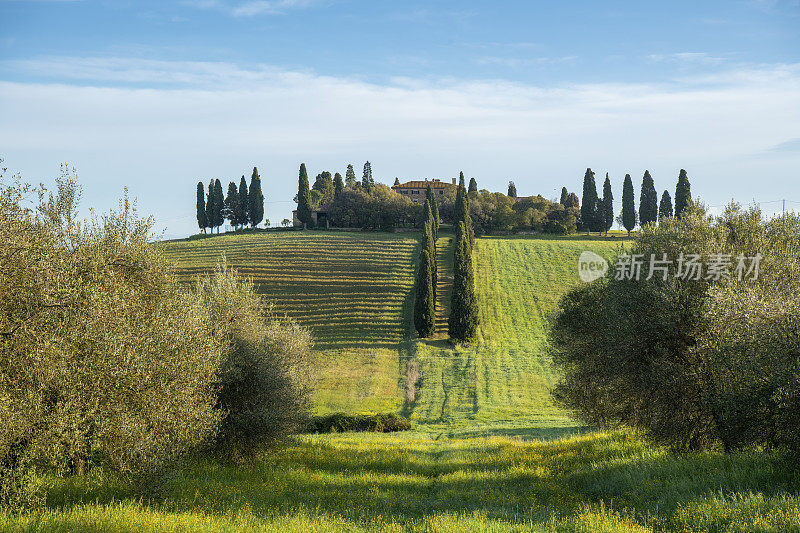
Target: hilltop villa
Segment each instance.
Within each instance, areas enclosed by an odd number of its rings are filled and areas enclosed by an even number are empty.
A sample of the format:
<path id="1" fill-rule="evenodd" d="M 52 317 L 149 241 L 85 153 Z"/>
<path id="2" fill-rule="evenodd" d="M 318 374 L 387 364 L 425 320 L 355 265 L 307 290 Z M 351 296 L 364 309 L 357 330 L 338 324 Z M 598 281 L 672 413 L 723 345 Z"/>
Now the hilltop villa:
<path id="1" fill-rule="evenodd" d="M 447 183 L 443 182 L 438 179 L 428 180 L 427 178 L 424 180 L 418 180 L 410 181 L 392 186 L 392 189 L 400 194 L 405 195 L 416 203 L 424 203 L 427 186 L 431 186 L 435 195 L 444 195 L 445 190 L 456 187 L 456 178 L 452 178 L 452 183 Z"/>

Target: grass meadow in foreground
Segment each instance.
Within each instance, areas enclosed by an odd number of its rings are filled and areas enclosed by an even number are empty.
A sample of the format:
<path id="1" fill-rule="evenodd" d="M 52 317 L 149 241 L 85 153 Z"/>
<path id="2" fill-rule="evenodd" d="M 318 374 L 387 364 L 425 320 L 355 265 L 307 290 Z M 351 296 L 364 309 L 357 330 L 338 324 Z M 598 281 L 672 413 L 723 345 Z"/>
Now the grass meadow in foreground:
<path id="1" fill-rule="evenodd" d="M 125 484 L 95 473 L 83 478 L 48 478 L 48 508 L 16 517 L 0 514 L 0 528 L 4 531 L 400 531 L 637 531 L 666 530 L 693 531 L 783 531 L 800 529 L 800 498 L 779 456 L 763 453 L 673 455 L 629 432 L 599 433 L 546 442 L 493 436 L 456 438 L 428 428 L 401 434 L 349 434 L 304 436 L 242 468 L 200 460 L 173 474 L 157 504 L 149 504 L 134 497 Z"/>

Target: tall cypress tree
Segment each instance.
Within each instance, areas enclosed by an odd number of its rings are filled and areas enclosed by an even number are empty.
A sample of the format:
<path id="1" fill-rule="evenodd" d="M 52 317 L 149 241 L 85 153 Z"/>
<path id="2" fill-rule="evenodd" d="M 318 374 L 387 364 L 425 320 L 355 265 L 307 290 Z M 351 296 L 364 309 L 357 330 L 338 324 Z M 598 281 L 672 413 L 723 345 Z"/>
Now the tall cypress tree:
<path id="1" fill-rule="evenodd" d="M 563 205 L 567 208 L 571 208 L 580 209 L 580 202 L 577 196 L 577 194 L 573 193 L 569 193 L 567 197 L 566 204 Z"/>
<path id="2" fill-rule="evenodd" d="M 568 191 L 566 187 L 562 187 L 562 189 L 560 199 L 560 204 L 565 207 L 567 206 L 568 195 L 569 195 Z"/>
<path id="3" fill-rule="evenodd" d="M 671 218 L 673 215 L 673 208 L 671 196 L 667 190 L 665 190 L 662 195 L 659 206 L 659 211 L 658 215 L 659 221 L 664 217 Z"/>
<path id="4" fill-rule="evenodd" d="M 340 173 L 336 172 L 334 176 L 334 198 L 338 198 L 343 190 L 344 188 L 344 184 Z"/>
<path id="5" fill-rule="evenodd" d="M 419 337 L 431 337 L 435 332 L 435 297 L 433 293 L 434 288 L 432 274 L 430 267 L 431 263 L 430 253 L 427 247 L 422 246 L 420 252 L 418 270 L 416 284 L 416 295 L 414 309 L 414 320 L 415 328 L 418 333 Z"/>
<path id="6" fill-rule="evenodd" d="M 457 192 L 454 208 L 455 208 L 454 225 L 464 221 L 467 234 L 468 246 L 471 254 L 471 249 L 475 241 L 474 229 L 472 225 L 469 207 L 469 197 L 464 185 L 464 177 L 463 172 L 460 172 L 459 182 Z"/>
<path id="7" fill-rule="evenodd" d="M 594 172 L 588 167 L 584 177 L 583 190 L 583 194 L 581 202 L 581 222 L 588 235 L 591 229 L 593 229 L 596 225 L 597 210 L 598 196 L 594 176 Z"/>
<path id="8" fill-rule="evenodd" d="M 234 228 L 234 232 L 237 229 L 241 207 L 238 195 L 238 190 L 235 182 L 230 182 L 228 188 L 223 210 L 224 216 Z"/>
<path id="9" fill-rule="evenodd" d="M 264 198 L 261 187 L 260 177 L 255 166 L 252 173 L 248 197 L 248 221 L 252 227 L 256 227 L 263 220 L 264 210 Z"/>
<path id="10" fill-rule="evenodd" d="M 243 228 L 248 222 L 248 216 L 249 200 L 247 183 L 244 175 L 242 175 L 239 186 L 238 195 L 238 204 L 236 220 L 238 225 Z"/>
<path id="11" fill-rule="evenodd" d="M 517 196 L 517 191 L 515 185 L 513 181 L 509 181 L 508 185 L 507 196 L 512 198 L 516 198 Z"/>
<path id="12" fill-rule="evenodd" d="M 438 279 L 438 267 L 436 261 L 437 256 L 436 243 L 436 234 L 432 208 L 433 202 L 431 198 L 426 198 L 424 209 L 424 221 L 423 246 L 428 248 L 432 263 L 430 269 L 432 274 L 434 298 L 435 301 Z"/>
<path id="13" fill-rule="evenodd" d="M 646 224 L 656 222 L 658 217 L 658 197 L 653 180 L 648 170 L 646 170 L 643 177 L 642 188 L 640 194 L 640 199 L 639 220 L 642 227 Z"/>
<path id="14" fill-rule="evenodd" d="M 372 187 L 374 184 L 372 173 L 371 165 L 369 161 L 366 161 L 364 165 L 362 179 L 362 186 L 366 191 L 371 191 Z"/>
<path id="15" fill-rule="evenodd" d="M 432 226 L 434 241 L 435 243 L 438 239 L 439 227 L 439 211 L 438 206 L 432 186 L 429 184 L 426 190 L 426 198 L 430 203 L 432 219 Z"/>
<path id="16" fill-rule="evenodd" d="M 348 164 L 347 167 L 345 177 L 345 186 L 348 188 L 354 188 L 356 184 L 356 176 L 352 164 Z"/>
<path id="17" fill-rule="evenodd" d="M 210 228 L 211 233 L 213 234 L 213 229 L 215 226 L 215 218 L 214 214 L 215 204 L 215 183 L 213 179 L 211 179 L 208 186 L 208 190 L 206 198 L 206 217 L 207 227 Z"/>
<path id="18" fill-rule="evenodd" d="M 609 177 L 607 172 L 603 187 L 602 214 L 601 218 L 603 223 L 601 230 L 607 234 L 608 230 L 613 226 L 614 219 L 613 196 Z"/>
<path id="19" fill-rule="evenodd" d="M 469 182 L 468 191 L 469 195 L 477 195 L 478 191 L 477 183 L 474 177 L 472 177 Z"/>
<path id="20" fill-rule="evenodd" d="M 477 335 L 478 319 L 477 299 L 475 295 L 474 274 L 472 264 L 472 256 L 468 233 L 465 225 L 462 220 L 458 225 L 455 250 L 453 290 L 451 304 L 451 312 L 448 324 L 448 333 L 451 338 L 458 341 L 470 341 Z"/>
<path id="21" fill-rule="evenodd" d="M 203 183 L 200 180 L 197 185 L 197 194 L 196 215 L 199 228 L 205 233 L 206 232 L 207 222 L 205 203 L 205 192 Z"/>
<path id="22" fill-rule="evenodd" d="M 297 216 L 298 220 L 303 223 L 304 229 L 313 224 L 312 213 L 311 196 L 309 186 L 308 178 L 305 164 L 303 162 L 300 167 L 297 199 L 298 197 Z"/>
<path id="23" fill-rule="evenodd" d="M 217 233 L 219 233 L 219 229 L 223 224 L 225 219 L 223 214 L 224 202 L 223 188 L 220 180 L 216 178 L 214 185 L 214 224 L 217 228 Z"/>
<path id="24" fill-rule="evenodd" d="M 684 213 L 690 205 L 692 201 L 691 194 L 691 189 L 687 174 L 685 170 L 681 168 L 679 175 L 678 183 L 676 187 L 675 198 L 674 213 L 676 217 L 682 217 Z"/>
<path id="25" fill-rule="evenodd" d="M 636 227 L 636 215 L 634 191 L 630 174 L 626 174 L 624 179 L 622 201 L 622 213 L 623 225 L 627 231 L 629 237 L 631 231 Z"/>

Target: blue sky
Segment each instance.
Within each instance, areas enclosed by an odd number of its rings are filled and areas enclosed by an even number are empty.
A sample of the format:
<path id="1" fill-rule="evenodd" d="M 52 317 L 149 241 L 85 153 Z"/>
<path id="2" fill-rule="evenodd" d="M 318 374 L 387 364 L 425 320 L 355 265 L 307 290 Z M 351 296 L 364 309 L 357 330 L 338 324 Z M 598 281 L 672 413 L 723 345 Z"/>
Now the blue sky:
<path id="1" fill-rule="evenodd" d="M 369 158 L 378 179 L 454 176 L 462 169 L 484 188 L 501 191 L 512 178 L 520 193 L 554 197 L 563 184 L 577 192 L 587 165 L 603 176 L 608 171 L 619 199 L 623 174 L 631 173 L 637 186 L 645 167 L 652 172 L 658 188 L 673 190 L 679 168 L 687 168 L 696 193 L 716 207 L 734 198 L 744 203 L 759 202 L 772 213 L 785 197 L 790 208 L 800 209 L 800 8 L 798 0 L 703 2 L 400 2 L 328 0 L 190 0 L 179 2 L 0 0 L 0 158 L 28 181 L 49 183 L 63 160 L 76 167 L 84 185 L 84 207 L 110 208 L 126 184 L 144 212 L 153 214 L 169 236 L 194 233 L 194 190 L 197 179 L 230 181 L 258 166 L 267 198 L 267 215 L 274 223 L 289 215 L 299 162 L 306 162 L 312 176 L 322 170 L 341 171 L 351 162 L 357 169 Z"/>

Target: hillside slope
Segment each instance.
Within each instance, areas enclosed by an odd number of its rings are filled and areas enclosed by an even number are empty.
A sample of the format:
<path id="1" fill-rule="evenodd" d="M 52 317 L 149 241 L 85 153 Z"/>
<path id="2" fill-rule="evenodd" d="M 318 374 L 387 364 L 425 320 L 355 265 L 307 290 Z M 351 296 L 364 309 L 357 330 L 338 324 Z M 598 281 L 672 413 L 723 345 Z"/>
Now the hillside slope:
<path id="1" fill-rule="evenodd" d="M 409 336 L 414 278 L 413 274 L 418 238 L 417 234 L 387 234 L 308 231 L 298 232 L 293 231 L 217 236 L 195 240 L 164 243 L 165 251 L 174 261 L 181 277 L 188 281 L 198 274 L 211 271 L 223 254 L 228 264 L 244 275 L 252 277 L 258 290 L 274 303 L 276 311 L 287 314 L 312 330 L 321 370 L 316 403 L 318 412 L 345 411 L 385 411 L 398 409 L 401 401 L 398 385 L 398 349 Z"/>
<path id="2" fill-rule="evenodd" d="M 476 286 L 481 320 L 478 342 L 469 347 L 453 347 L 443 338 L 419 343 L 414 358 L 421 370 L 414 402 L 405 406 L 406 413 L 418 421 L 432 424 L 469 425 L 473 430 L 483 424 L 548 427 L 570 425 L 568 414 L 553 405 L 549 390 L 556 379 L 546 352 L 546 319 L 566 290 L 578 283 L 577 261 L 581 252 L 588 249 L 610 258 L 621 244 L 619 240 L 586 240 L 579 237 L 558 239 L 523 236 L 479 238 L 475 247 Z"/>
<path id="3" fill-rule="evenodd" d="M 529 236 L 487 237 L 478 239 L 475 250 L 476 284 L 482 322 L 478 342 L 467 348 L 451 346 L 445 335 L 452 273 L 452 238 L 444 233 L 437 245 L 440 276 L 437 327 L 440 333 L 431 340 L 415 341 L 411 324 L 415 262 L 418 249 L 418 233 L 394 234 L 328 232 L 308 231 L 230 235 L 164 244 L 166 252 L 175 262 L 180 275 L 187 281 L 199 273 L 210 271 L 224 253 L 227 263 L 255 280 L 258 290 L 273 301 L 277 311 L 286 313 L 313 330 L 321 370 L 316 401 L 318 412 L 399 410 L 421 423 L 475 428 L 484 425 L 569 426 L 567 414 L 554 406 L 548 390 L 556 379 L 545 351 L 546 317 L 563 293 L 577 282 L 577 258 L 583 250 L 590 249 L 608 257 L 621 241 L 576 238 L 548 238 Z"/>

